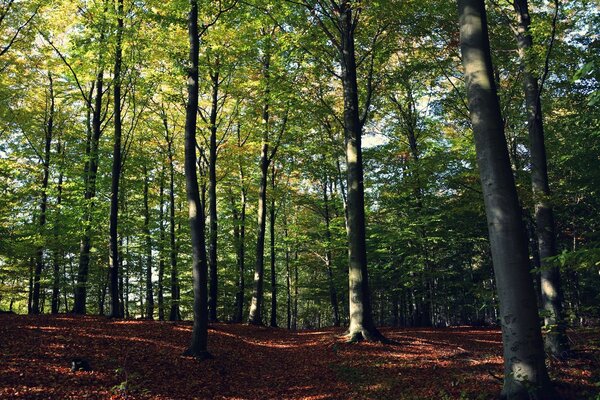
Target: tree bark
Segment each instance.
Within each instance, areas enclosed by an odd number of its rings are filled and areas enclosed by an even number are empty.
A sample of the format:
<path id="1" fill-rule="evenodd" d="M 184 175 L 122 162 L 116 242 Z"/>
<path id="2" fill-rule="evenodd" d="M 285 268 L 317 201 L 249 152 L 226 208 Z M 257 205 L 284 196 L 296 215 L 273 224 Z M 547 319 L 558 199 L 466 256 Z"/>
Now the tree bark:
<path id="1" fill-rule="evenodd" d="M 49 87 L 48 97 L 49 103 L 46 116 L 44 129 L 45 135 L 44 158 L 42 161 L 42 181 L 40 205 L 39 225 L 40 231 L 40 240 L 44 240 L 44 231 L 47 218 L 46 214 L 47 206 L 47 196 L 50 167 L 51 149 L 51 144 L 54 124 L 55 104 L 53 81 L 52 74 L 48 73 Z M 34 275 L 31 314 L 40 314 L 40 303 L 41 275 L 43 268 L 43 263 L 44 245 L 39 244 L 36 250 L 36 259 Z"/>
<path id="2" fill-rule="evenodd" d="M 208 329 L 208 320 L 207 305 L 208 301 L 207 284 L 207 278 L 208 268 L 206 254 L 206 244 L 204 228 L 204 210 L 200 200 L 196 163 L 197 159 L 196 150 L 196 131 L 198 107 L 198 83 L 199 75 L 198 71 L 199 57 L 198 8 L 198 0 L 190 0 L 190 10 L 188 16 L 188 31 L 190 47 L 189 56 L 190 66 L 188 70 L 188 100 L 186 106 L 185 141 L 185 160 L 184 165 L 186 181 L 186 190 L 191 231 L 191 239 L 193 255 L 193 268 L 192 273 L 194 297 L 193 311 L 194 317 L 192 336 L 190 345 L 184 354 L 201 359 L 205 359 L 211 357 L 207 349 Z"/>
<path id="3" fill-rule="evenodd" d="M 58 227 L 61 220 L 62 190 L 64 176 L 61 164 L 57 188 L 57 199 L 56 203 L 57 207 L 57 219 L 54 225 L 54 239 L 55 241 L 53 255 L 53 285 L 51 309 L 52 314 L 56 314 L 59 312 L 60 304 L 60 255 L 61 251 L 59 251 L 59 231 Z M 61 141 L 59 140 L 56 147 L 57 156 L 61 157 L 64 161 L 64 156 L 63 147 Z"/>
<path id="4" fill-rule="evenodd" d="M 476 152 L 485 204 L 493 263 L 500 306 L 500 318 L 503 335 L 504 361 L 504 383 L 501 396 L 506 399 L 551 399 L 558 398 L 549 379 L 544 360 L 544 352 L 532 279 L 529 273 L 527 243 L 521 217 L 521 212 L 511 168 L 493 70 L 489 42 L 485 4 L 483 0 L 459 0 L 460 41 L 472 124 L 475 137 Z"/>
<path id="5" fill-rule="evenodd" d="M 121 310 L 119 295 L 119 265 L 118 228 L 119 194 L 119 188 L 122 165 L 122 151 L 121 147 L 122 131 L 121 102 L 121 89 L 122 83 L 121 78 L 122 56 L 123 20 L 123 0 L 118 0 L 116 14 L 117 12 L 117 30 L 114 72 L 113 92 L 114 100 L 114 135 L 113 158 L 111 185 L 111 202 L 109 224 L 110 237 L 109 244 L 110 251 L 109 258 L 109 267 L 110 271 L 109 284 L 109 289 L 111 300 L 110 316 L 114 318 L 119 318 L 123 317 Z"/>
<path id="6" fill-rule="evenodd" d="M 178 275 L 177 262 L 178 252 L 176 240 L 175 200 L 175 180 L 174 161 L 173 136 L 170 135 L 166 118 L 163 119 L 167 144 L 169 167 L 169 238 L 170 276 L 171 299 L 169 317 L 169 321 L 179 321 L 181 318 L 179 303 L 180 299 L 180 292 Z"/>
<path id="7" fill-rule="evenodd" d="M 328 189 L 328 177 L 325 177 L 323 184 L 323 191 L 324 213 L 326 229 L 325 233 L 326 235 L 326 246 L 325 259 L 328 281 L 333 318 L 333 325 L 336 327 L 340 326 L 339 309 L 337 293 L 334 278 L 332 266 L 332 253 L 331 248 L 332 237 L 330 227 L 331 216 L 330 215 Z"/>
<path id="8" fill-rule="evenodd" d="M 233 320 L 238 323 L 242 322 L 243 318 L 243 314 L 245 291 L 245 228 L 247 195 L 246 192 L 244 170 L 241 156 L 238 161 L 239 165 L 240 191 L 240 210 L 238 211 L 233 194 L 231 199 L 234 224 L 234 237 L 236 249 L 236 260 L 238 279 L 237 290 L 235 300 L 235 312 Z M 238 125 L 238 146 L 240 150 L 243 145 Z"/>
<path id="9" fill-rule="evenodd" d="M 348 341 L 371 340 L 380 341 L 384 339 L 380 332 L 376 329 L 372 315 L 371 298 L 368 282 L 366 245 L 364 191 L 362 152 L 361 145 L 362 125 L 359 115 L 359 108 L 356 60 L 354 42 L 355 22 L 353 14 L 352 2 L 346 0 L 341 2 L 339 15 L 341 76 L 343 86 L 345 138 L 347 173 L 348 244 L 349 264 L 349 301 L 350 325 L 347 334 Z"/>
<path id="10" fill-rule="evenodd" d="M 92 122 L 91 133 L 88 125 L 88 138 L 86 148 L 86 161 L 84 167 L 84 195 L 85 207 L 82 238 L 80 242 L 79 261 L 77 276 L 77 281 L 74 293 L 74 303 L 73 312 L 76 314 L 86 314 L 87 288 L 87 283 L 89 272 L 91 241 L 91 228 L 93 216 L 92 211 L 94 207 L 93 200 L 96 194 L 96 182 L 99 159 L 99 142 L 102 131 L 102 102 L 104 91 L 104 64 L 102 51 L 100 50 L 98 56 L 98 70 L 95 82 L 90 93 L 90 100 L 92 96 L 94 86 L 96 90 L 96 94 L 94 98 L 94 105 L 89 104 L 88 111 L 92 111 Z M 105 40 L 105 26 L 103 25 L 99 34 L 98 43 L 103 44 Z M 108 11 L 108 1 L 104 1 L 103 19 Z"/>
<path id="11" fill-rule="evenodd" d="M 544 325 L 547 332 L 545 338 L 546 350 L 555 355 L 565 355 L 569 348 L 562 308 L 563 300 L 559 269 L 547 261 L 548 257 L 556 256 L 556 237 L 553 210 L 550 200 L 551 193 L 549 187 L 542 110 L 538 80 L 528 62 L 528 54 L 531 49 L 533 42 L 530 30 L 531 19 L 529 13 L 527 0 L 517 0 L 513 3 L 517 14 L 518 24 L 517 42 L 523 75 L 527 114 L 531 165 L 531 176 L 535 213 L 536 230 L 540 267 L 542 307 L 544 311 Z"/>
<path id="12" fill-rule="evenodd" d="M 144 205 L 144 221 L 143 232 L 146 243 L 146 274 L 145 278 L 146 284 L 146 319 L 152 320 L 154 313 L 154 302 L 152 278 L 152 241 L 150 233 L 150 215 L 148 194 L 149 190 L 149 184 L 148 171 L 146 166 L 143 167 L 144 179 L 143 199 Z"/>
<path id="13" fill-rule="evenodd" d="M 165 236 L 164 215 L 164 181 L 165 169 L 164 165 L 161 169 L 159 195 L 159 238 L 158 249 L 159 259 L 158 282 L 157 294 L 158 298 L 158 317 L 161 322 L 165 319 L 164 294 L 164 272 L 165 268 L 164 249 Z"/>
<path id="14" fill-rule="evenodd" d="M 276 217 L 275 208 L 275 200 L 274 196 L 276 173 L 275 166 L 273 163 L 271 174 L 271 185 L 272 193 L 270 207 L 270 261 L 271 283 L 271 306 L 270 327 L 277 327 L 277 294 L 276 271 L 276 260 L 275 237 L 275 222 Z"/>
<path id="15" fill-rule="evenodd" d="M 267 184 L 268 170 L 270 161 L 269 156 L 269 142 L 270 136 L 269 132 L 270 104 L 270 47 L 267 47 L 263 62 L 263 77 L 266 83 L 263 111 L 263 125 L 264 123 L 260 164 L 260 179 L 257 221 L 258 225 L 254 282 L 253 294 L 250 307 L 248 324 L 263 325 L 262 317 L 264 274 L 264 255 L 266 224 L 266 208 Z M 269 42 L 266 46 L 270 46 Z"/>

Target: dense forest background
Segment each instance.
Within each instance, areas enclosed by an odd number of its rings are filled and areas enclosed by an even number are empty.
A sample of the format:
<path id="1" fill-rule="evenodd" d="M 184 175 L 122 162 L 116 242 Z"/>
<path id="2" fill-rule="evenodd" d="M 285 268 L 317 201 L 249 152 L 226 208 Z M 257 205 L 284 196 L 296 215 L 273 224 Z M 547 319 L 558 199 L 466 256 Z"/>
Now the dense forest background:
<path id="1" fill-rule="evenodd" d="M 123 315 L 129 318 L 191 319 L 193 303 L 190 236 L 184 174 L 184 134 L 189 43 L 186 26 L 189 5 L 187 1 L 25 0 L 0 0 L 0 309 L 23 313 L 77 312 L 109 313 L 109 263 L 119 262 L 118 288 Z M 198 180 L 206 225 L 210 320 L 247 321 L 256 265 L 264 265 L 264 295 L 262 323 L 297 329 L 348 324 L 348 266 L 345 216 L 346 194 L 342 88 L 334 40 L 298 1 L 234 1 L 200 1 L 199 32 Z M 422 326 L 496 323 L 498 315 L 487 230 L 460 57 L 456 4 L 444 0 L 364 1 L 355 33 L 364 169 L 367 256 L 373 316 L 377 325 Z M 551 202 L 556 223 L 557 255 L 543 261 L 560 268 L 566 318 L 571 327 L 599 322 L 600 218 L 600 14 L 597 1 L 534 1 L 530 1 L 533 44 L 525 62 L 540 80 Z M 508 148 L 530 246 L 530 266 L 535 278 L 540 273 L 523 80 L 516 37 L 517 20 L 511 3 L 490 0 L 488 7 L 491 46 Z M 109 227 L 112 218 L 118 218 L 118 235 L 109 235 Z M 112 257 L 110 238 L 117 240 L 118 258 Z"/>

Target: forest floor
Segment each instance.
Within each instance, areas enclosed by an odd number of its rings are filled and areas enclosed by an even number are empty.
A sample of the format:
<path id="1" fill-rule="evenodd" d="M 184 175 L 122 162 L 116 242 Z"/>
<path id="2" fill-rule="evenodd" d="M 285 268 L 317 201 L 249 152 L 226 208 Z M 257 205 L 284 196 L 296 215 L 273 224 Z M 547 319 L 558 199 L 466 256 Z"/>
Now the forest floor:
<path id="1" fill-rule="evenodd" d="M 347 344 L 339 337 L 343 332 L 340 328 L 295 332 L 279 329 L 219 323 L 210 325 L 209 348 L 215 359 L 200 361 L 182 356 L 191 334 L 191 324 L 132 320 L 112 320 L 100 317 L 0 315 L 0 398 L 13 399 L 311 399 L 493 399 L 501 389 L 502 362 L 500 332 L 495 329 L 456 328 L 436 329 L 382 329 L 383 333 L 398 344 L 388 345 L 369 343 Z M 563 362 L 550 360 L 550 372 L 565 399 L 597 399 L 600 379 L 600 329 L 570 331 L 575 357 Z M 89 361 L 92 371 L 71 372 L 72 358 L 84 358 Z"/>

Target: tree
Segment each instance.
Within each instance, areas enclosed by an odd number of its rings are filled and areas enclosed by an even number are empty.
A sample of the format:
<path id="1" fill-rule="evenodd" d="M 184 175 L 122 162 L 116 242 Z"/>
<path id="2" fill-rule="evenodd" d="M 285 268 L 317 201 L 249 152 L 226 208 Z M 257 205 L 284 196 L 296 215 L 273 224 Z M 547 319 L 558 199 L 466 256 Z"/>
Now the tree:
<path id="1" fill-rule="evenodd" d="M 45 141 L 42 163 L 42 178 L 40 202 L 39 219 L 40 234 L 43 234 L 47 219 L 48 193 L 47 194 L 50 170 L 51 145 L 53 134 L 55 110 L 55 103 L 54 84 L 52 74 L 48 73 L 49 85 L 47 110 L 44 122 Z M 40 298 L 41 276 L 44 265 L 43 259 L 44 255 L 44 246 L 39 246 L 36 252 L 36 257 L 34 277 L 31 314 L 40 314 Z"/>
<path id="2" fill-rule="evenodd" d="M 201 203 L 196 166 L 197 161 L 196 150 L 196 130 L 198 107 L 199 51 L 198 0 L 190 0 L 190 10 L 188 16 L 188 33 L 190 46 L 189 55 L 190 65 L 188 71 L 188 97 L 186 107 L 185 140 L 185 164 L 186 187 L 193 256 L 193 278 L 194 304 L 193 308 L 194 320 L 191 343 L 184 353 L 202 360 L 211 357 L 207 349 L 208 329 L 208 321 L 207 304 L 208 300 L 207 285 L 207 276 L 208 268 L 206 256 L 206 248 L 204 226 L 204 208 Z"/>
<path id="3" fill-rule="evenodd" d="M 530 30 L 531 19 L 527 0 L 516 0 L 513 5 L 517 14 L 518 26 L 517 42 L 523 75 L 523 83 L 525 94 L 531 165 L 531 180 L 534 200 L 536 231 L 540 261 L 541 277 L 542 307 L 545 311 L 544 323 L 547 334 L 545 338 L 546 347 L 549 352 L 556 355 L 564 355 L 568 348 L 568 344 L 562 312 L 562 290 L 560 282 L 560 273 L 558 267 L 549 263 L 548 259 L 557 255 L 554 215 L 549 198 L 551 194 L 548 180 L 546 148 L 545 144 L 541 98 L 541 88 L 531 66 L 530 53 L 533 42 Z M 547 73 L 547 69 L 544 74 L 544 80 Z"/>
<path id="4" fill-rule="evenodd" d="M 275 156 L 279 147 L 282 136 L 286 128 L 288 116 L 287 111 L 281 123 L 279 132 L 272 132 L 271 125 L 271 108 L 272 104 L 271 91 L 271 60 L 273 48 L 273 40 L 278 27 L 274 27 L 269 30 L 263 30 L 262 35 L 265 39 L 265 46 L 262 62 L 262 78 L 265 86 L 262 110 L 262 120 L 263 124 L 260 165 L 260 184 L 258 204 L 258 218 L 255 273 L 254 278 L 254 287 L 248 320 L 249 324 L 262 325 L 262 312 L 264 292 L 264 257 L 267 211 L 267 183 L 269 171 L 269 167 Z"/>
<path id="5" fill-rule="evenodd" d="M 120 178 L 122 167 L 122 126 L 121 105 L 122 99 L 121 95 L 122 79 L 121 75 L 122 61 L 122 43 L 124 24 L 124 9 L 123 0 L 118 0 L 116 12 L 117 18 L 116 45 L 115 56 L 113 90 L 114 110 L 114 137 L 111 194 L 110 227 L 109 287 L 111 300 L 110 317 L 119 318 L 123 317 L 122 308 L 120 303 L 119 288 L 119 267 L 120 263 L 119 256 L 118 225 L 119 199 L 119 190 Z"/>
<path id="6" fill-rule="evenodd" d="M 502 397 L 508 399 L 528 399 L 532 397 L 542 399 L 557 398 L 547 373 L 544 358 L 544 352 L 532 279 L 529 273 L 527 246 L 515 184 L 511 169 L 493 71 L 488 34 L 484 0 L 459 0 L 460 43 L 465 73 L 467 93 L 486 211 L 494 270 L 500 305 L 500 318 L 503 334 L 504 360 L 504 381 Z"/>

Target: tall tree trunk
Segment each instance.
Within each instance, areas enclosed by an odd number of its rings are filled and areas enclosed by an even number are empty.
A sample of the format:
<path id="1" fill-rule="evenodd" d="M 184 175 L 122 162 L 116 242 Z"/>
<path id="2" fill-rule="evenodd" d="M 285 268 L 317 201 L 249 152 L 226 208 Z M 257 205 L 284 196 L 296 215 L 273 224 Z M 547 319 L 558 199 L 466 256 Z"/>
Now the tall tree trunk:
<path id="1" fill-rule="evenodd" d="M 332 237 L 330 227 L 331 216 L 330 215 L 328 189 L 328 177 L 325 177 L 323 184 L 323 191 L 324 213 L 326 228 L 326 245 L 325 260 L 327 272 L 331 306 L 333 314 L 333 325 L 336 327 L 340 326 L 339 311 L 337 293 L 334 280 L 332 265 L 332 255 L 331 246 Z"/>
<path id="2" fill-rule="evenodd" d="M 59 221 L 61 221 L 62 190 L 64 176 L 61 164 L 57 188 L 57 219 L 54 225 L 54 242 L 55 240 L 53 255 L 53 284 L 51 310 L 52 314 L 56 314 L 59 312 L 60 304 L 60 255 L 61 251 L 58 249 L 62 247 L 59 243 Z M 64 156 L 63 147 L 60 139 L 57 143 L 56 150 L 57 156 L 61 157 L 64 161 Z"/>
<path id="3" fill-rule="evenodd" d="M 533 195 L 535 206 L 535 218 L 540 266 L 542 305 L 545 313 L 544 318 L 544 323 L 547 334 L 545 338 L 546 348 L 550 353 L 557 355 L 565 354 L 569 347 L 566 332 L 566 328 L 561 305 L 563 300 L 559 269 L 549 263 L 547 259 L 556 255 L 556 243 L 555 226 L 552 206 L 549 200 L 551 195 L 548 181 L 547 164 L 544 136 L 543 118 L 538 80 L 528 62 L 528 55 L 533 44 L 530 28 L 531 22 L 527 0 L 517 0 L 513 3 L 517 13 L 518 25 L 517 41 L 524 80 L 524 87 L 527 111 L 531 166 L 531 176 Z"/>
<path id="4" fill-rule="evenodd" d="M 45 120 L 45 125 L 44 129 L 45 135 L 44 158 L 42 161 L 43 172 L 42 173 L 42 180 L 39 221 L 40 233 L 40 239 L 43 240 L 45 236 L 44 231 L 46 223 L 47 197 L 51 151 L 51 144 L 53 132 L 55 105 L 54 91 L 52 74 L 48 72 L 49 86 L 47 112 Z M 34 275 L 32 302 L 31 314 L 40 314 L 40 301 L 41 275 L 43 267 L 43 263 L 44 245 L 40 244 L 36 250 L 36 259 Z"/>
<path id="5" fill-rule="evenodd" d="M 274 196 L 276 175 L 275 165 L 273 163 L 271 174 L 271 186 L 272 192 L 270 208 L 270 261 L 271 283 L 271 308 L 270 327 L 277 327 L 277 294 L 276 271 L 276 260 L 275 237 L 275 222 L 276 217 L 275 208 L 275 200 Z"/>
<path id="6" fill-rule="evenodd" d="M 264 254 L 266 223 L 266 211 L 267 181 L 269 165 L 270 161 L 269 156 L 269 145 L 270 91 L 270 43 L 268 43 L 263 62 L 263 75 L 266 85 L 262 117 L 264 126 L 262 142 L 260 165 L 260 179 L 257 221 L 258 225 L 255 269 L 253 294 L 249 314 L 249 324 L 262 325 L 262 310 L 264 293 Z"/>
<path id="7" fill-rule="evenodd" d="M 238 278 L 238 282 L 235 303 L 235 310 L 234 321 L 240 323 L 243 319 L 243 314 L 245 295 L 245 229 L 246 221 L 247 193 L 245 181 L 245 176 L 242 158 L 239 155 L 238 164 L 239 168 L 240 190 L 240 208 L 239 215 L 235 204 L 235 200 L 232 196 L 232 204 L 234 216 L 234 235 L 236 243 L 236 259 Z M 238 123 L 237 136 L 238 148 L 242 148 L 245 142 L 241 139 L 240 127 Z"/>
<path id="8" fill-rule="evenodd" d="M 287 311 L 287 329 L 290 330 L 292 321 L 291 296 L 291 281 L 290 256 L 290 247 L 288 243 L 288 239 L 289 235 L 288 230 L 287 214 L 287 210 L 288 209 L 284 208 L 283 223 L 284 232 L 285 254 L 286 279 Z"/>
<path id="9" fill-rule="evenodd" d="M 165 268 L 164 249 L 165 236 L 164 215 L 164 187 L 165 169 L 164 165 L 161 169 L 159 195 L 159 236 L 158 251 L 159 259 L 158 282 L 157 294 L 158 298 L 158 317 L 161 322 L 165 319 L 164 302 L 164 272 Z"/>
<path id="10" fill-rule="evenodd" d="M 176 240 L 175 200 L 175 180 L 174 161 L 173 136 L 169 135 L 168 127 L 166 119 L 163 120 L 165 126 L 168 149 L 169 169 L 169 241 L 170 267 L 171 271 L 170 276 L 171 298 L 169 317 L 169 321 L 180 321 L 181 317 L 179 304 L 180 300 L 180 291 L 177 264 L 178 252 Z"/>
<path id="11" fill-rule="evenodd" d="M 75 314 L 86 314 L 87 288 L 87 284 L 89 272 L 91 241 L 91 230 L 94 205 L 93 200 L 96 194 L 96 182 L 99 159 L 99 142 L 102 131 L 102 103 L 104 91 L 104 63 L 102 51 L 100 50 L 98 56 L 98 68 L 99 68 L 94 86 L 96 90 L 92 112 L 92 123 L 91 132 L 89 132 L 89 123 L 88 128 L 89 135 L 86 150 L 86 160 L 84 168 L 84 205 L 85 209 L 84 213 L 83 232 L 80 242 L 79 261 L 74 297 L 74 306 L 73 310 Z M 105 27 L 103 26 L 99 34 L 98 43 L 103 44 L 105 37 Z M 108 2 L 105 0 L 104 7 L 103 19 L 108 10 Z M 90 93 L 90 99 L 93 93 L 93 87 Z"/>
<path id="12" fill-rule="evenodd" d="M 204 210 L 200 200 L 196 163 L 197 159 L 196 150 L 196 131 L 198 107 L 198 84 L 199 44 L 198 21 L 198 0 L 190 0 L 190 11 L 188 17 L 188 30 L 190 46 L 189 58 L 191 63 L 188 72 L 188 100 L 186 106 L 185 141 L 185 160 L 184 164 L 186 181 L 186 187 L 191 233 L 191 239 L 193 255 L 193 269 L 192 273 L 194 297 L 193 313 L 194 319 L 191 342 L 189 348 L 183 353 L 201 359 L 209 358 L 210 355 L 207 350 L 208 328 L 208 320 L 207 305 L 208 301 L 207 284 L 207 277 L 208 269 L 206 255 L 206 244 L 204 228 Z"/>
<path id="13" fill-rule="evenodd" d="M 339 18 L 340 38 L 340 56 L 344 103 L 344 118 L 347 173 L 348 244 L 349 264 L 349 301 L 350 323 L 347 335 L 348 341 L 369 340 L 380 340 L 384 339 L 375 326 L 372 315 L 371 298 L 368 281 L 366 245 L 364 193 L 362 151 L 361 146 L 362 124 L 359 115 L 359 108 L 356 60 L 354 42 L 355 20 L 353 15 L 352 2 L 346 0 L 341 2 Z"/>
<path id="14" fill-rule="evenodd" d="M 210 117 L 209 162 L 209 263 L 210 273 L 209 296 L 208 304 L 209 308 L 209 320 L 213 322 L 217 320 L 218 273 L 217 262 L 217 246 L 218 232 L 217 209 L 217 198 L 216 191 L 217 181 L 216 174 L 217 152 L 217 123 L 219 95 L 219 60 L 217 56 L 215 72 L 211 74 L 212 90 L 211 108 Z"/>
<path id="15" fill-rule="evenodd" d="M 111 301 L 110 317 L 117 318 L 122 317 L 119 295 L 119 263 L 118 230 L 119 190 L 120 177 L 122 166 L 122 151 L 121 147 L 122 131 L 121 102 L 121 90 L 122 82 L 121 78 L 122 56 L 123 20 L 123 0 L 118 0 L 116 14 L 117 12 L 117 30 L 113 89 L 114 87 L 114 138 L 111 193 L 111 201 L 109 225 L 110 235 L 109 246 L 110 244 L 109 265 L 110 271 L 109 286 Z"/>
<path id="16" fill-rule="evenodd" d="M 149 184 L 148 171 L 146 166 L 143 167 L 144 179 L 143 199 L 144 203 L 144 224 L 143 231 L 146 242 L 146 274 L 145 278 L 146 284 L 146 318 L 152 320 L 154 313 L 154 302 L 152 278 L 152 241 L 150 233 L 150 215 L 148 194 L 149 190 Z"/>
<path id="17" fill-rule="evenodd" d="M 475 137 L 476 150 L 485 204 L 494 270 L 500 306 L 500 318 L 503 335 L 504 361 L 504 384 L 501 395 L 504 399 L 551 399 L 558 398 L 549 379 L 544 360 L 544 352 L 532 279 L 528 267 L 527 241 L 521 218 L 521 212 L 511 168 L 502 119 L 493 73 L 484 0 L 459 0 L 460 40 L 472 124 Z"/>

